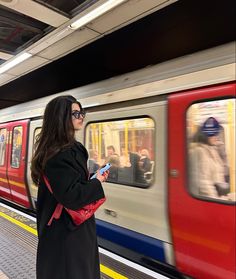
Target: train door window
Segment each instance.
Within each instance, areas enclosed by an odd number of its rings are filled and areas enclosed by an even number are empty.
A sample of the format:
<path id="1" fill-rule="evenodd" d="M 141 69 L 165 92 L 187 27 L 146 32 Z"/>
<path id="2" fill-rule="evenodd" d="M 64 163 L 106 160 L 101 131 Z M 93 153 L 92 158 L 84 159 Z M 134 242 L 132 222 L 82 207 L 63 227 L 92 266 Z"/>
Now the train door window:
<path id="1" fill-rule="evenodd" d="M 33 154 L 35 150 L 35 144 L 39 135 L 41 131 L 41 127 L 39 127 L 34 130 L 33 141 Z"/>
<path id="2" fill-rule="evenodd" d="M 19 168 L 20 166 L 20 160 L 22 148 L 22 140 L 23 130 L 22 126 L 16 126 L 18 127 L 14 127 L 13 132 L 12 145 L 11 166 L 14 168 Z"/>
<path id="3" fill-rule="evenodd" d="M 5 160 L 6 144 L 6 140 L 7 132 L 6 128 L 2 128 L 1 130 L 0 128 L 0 166 L 2 166 L 5 164 Z"/>
<path id="4" fill-rule="evenodd" d="M 153 178 L 154 163 L 154 121 L 150 118 L 145 117 L 141 118 L 118 120 L 96 123 L 91 123 L 86 126 L 86 146 L 89 151 L 89 159 L 88 167 L 90 173 L 94 173 L 100 167 L 109 162 L 112 166 L 109 173 L 108 182 L 130 185 L 144 188 L 149 186 L 152 182 Z"/>
<path id="5" fill-rule="evenodd" d="M 221 99 L 223 100 L 218 100 L 196 103 L 190 106 L 187 112 L 187 126 L 188 148 L 188 165 L 189 169 L 188 174 L 188 184 L 190 193 L 194 196 L 203 199 L 212 199 L 218 202 L 225 201 L 235 201 L 235 144 L 235 99 Z"/>

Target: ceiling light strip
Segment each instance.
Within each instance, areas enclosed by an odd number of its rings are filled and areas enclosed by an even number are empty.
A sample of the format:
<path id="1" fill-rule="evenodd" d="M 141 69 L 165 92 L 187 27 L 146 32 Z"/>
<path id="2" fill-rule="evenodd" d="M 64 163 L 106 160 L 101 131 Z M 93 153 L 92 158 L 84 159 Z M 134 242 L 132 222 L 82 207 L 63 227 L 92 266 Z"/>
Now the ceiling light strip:
<path id="1" fill-rule="evenodd" d="M 24 61 L 33 55 L 31 54 L 26 52 L 16 57 L 12 60 L 8 62 L 4 63 L 4 65 L 0 66 L 0 74 L 1 74 L 7 71 L 11 68 Z"/>
<path id="2" fill-rule="evenodd" d="M 124 2 L 128 0 L 108 0 L 108 1 L 89 12 L 85 15 L 81 17 L 74 22 L 69 25 L 70 28 L 74 30 L 79 28 L 85 25 L 95 19 L 107 12 Z"/>

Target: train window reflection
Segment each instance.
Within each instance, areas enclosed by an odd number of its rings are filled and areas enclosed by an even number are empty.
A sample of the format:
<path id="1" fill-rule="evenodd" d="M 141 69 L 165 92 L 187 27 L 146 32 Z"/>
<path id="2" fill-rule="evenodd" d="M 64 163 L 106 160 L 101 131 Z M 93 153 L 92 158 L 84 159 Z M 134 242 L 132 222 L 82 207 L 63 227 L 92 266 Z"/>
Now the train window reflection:
<path id="1" fill-rule="evenodd" d="M 235 99 L 224 99 L 193 104 L 187 111 L 187 134 L 188 138 L 189 180 L 189 190 L 194 196 L 215 199 L 219 201 L 223 200 L 228 201 L 235 201 L 235 124 Z"/>
<path id="2" fill-rule="evenodd" d="M 2 128 L 4 129 L 0 129 L 0 166 L 3 166 L 5 162 L 5 158 L 6 144 L 6 138 L 7 132 L 6 128 Z"/>
<path id="3" fill-rule="evenodd" d="M 22 126 L 16 126 L 18 127 L 14 127 L 13 132 L 12 147 L 11 166 L 14 168 L 19 168 L 20 166 L 20 161 L 22 146 L 22 134 L 23 130 Z"/>
<path id="4" fill-rule="evenodd" d="M 35 147 L 37 146 L 35 146 L 38 136 L 40 133 L 42 128 L 40 127 L 39 127 L 34 130 L 33 141 L 33 150 L 32 150 L 34 154 L 35 150 Z"/>
<path id="5" fill-rule="evenodd" d="M 100 167 L 109 162 L 112 166 L 109 173 L 108 182 L 130 185 L 144 188 L 149 186 L 153 182 L 154 160 L 154 122 L 151 118 L 145 117 L 142 118 L 118 120 L 96 123 L 90 123 L 86 128 L 86 147 L 89 151 L 89 159 L 88 164 L 89 172 L 93 173 Z"/>

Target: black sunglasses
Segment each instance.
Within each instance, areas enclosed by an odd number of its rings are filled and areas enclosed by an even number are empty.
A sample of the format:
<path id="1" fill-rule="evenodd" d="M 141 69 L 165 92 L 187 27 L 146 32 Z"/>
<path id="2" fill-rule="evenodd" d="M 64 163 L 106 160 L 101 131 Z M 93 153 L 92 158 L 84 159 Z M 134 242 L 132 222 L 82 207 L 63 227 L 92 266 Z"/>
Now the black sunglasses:
<path id="1" fill-rule="evenodd" d="M 80 111 L 77 110 L 72 112 L 72 116 L 73 116 L 77 119 L 78 119 L 82 116 L 84 119 L 86 114 L 86 113 L 84 109 L 80 109 L 82 110 Z"/>

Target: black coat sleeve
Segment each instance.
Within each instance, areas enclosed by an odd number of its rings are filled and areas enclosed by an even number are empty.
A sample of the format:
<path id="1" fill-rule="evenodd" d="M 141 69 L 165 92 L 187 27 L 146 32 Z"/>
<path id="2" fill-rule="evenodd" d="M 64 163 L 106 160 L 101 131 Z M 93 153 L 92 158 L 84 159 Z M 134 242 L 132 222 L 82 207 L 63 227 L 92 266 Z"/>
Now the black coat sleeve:
<path id="1" fill-rule="evenodd" d="M 80 208 L 95 201 L 99 199 L 104 198 L 104 194 L 102 186 L 99 180 L 95 178 L 89 181 L 86 173 L 86 166 L 78 164 L 75 160 L 70 149 L 59 153 L 48 161 L 45 168 L 45 174 L 48 179 L 52 189 L 53 195 L 57 201 L 63 205 L 67 208 L 75 210 Z"/>

